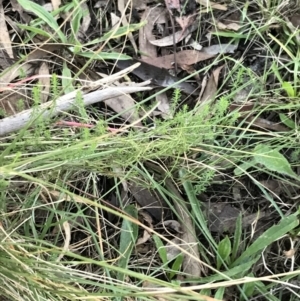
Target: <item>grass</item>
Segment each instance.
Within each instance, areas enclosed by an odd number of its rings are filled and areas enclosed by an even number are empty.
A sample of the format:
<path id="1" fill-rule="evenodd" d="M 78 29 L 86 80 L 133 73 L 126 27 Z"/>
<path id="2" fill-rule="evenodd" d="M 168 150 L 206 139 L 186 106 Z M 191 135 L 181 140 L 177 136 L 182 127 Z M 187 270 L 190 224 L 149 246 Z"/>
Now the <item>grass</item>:
<path id="1" fill-rule="evenodd" d="M 253 1 L 245 5 L 235 2 L 227 5 L 241 11 L 242 28 L 238 32 L 220 31 L 212 37 L 212 43 L 237 43 L 246 45 L 239 55 L 219 55 L 198 68 L 196 72 L 202 76 L 224 64 L 224 75 L 219 82 L 215 97 L 204 103 L 184 102 L 185 95 L 178 90 L 166 89 L 171 101 L 170 119 L 154 118 L 151 114 L 157 107 L 154 92 L 140 92 L 133 95 L 137 103 L 130 108 L 142 113 L 139 120 L 125 124 L 121 114 L 110 111 L 103 105 L 84 107 L 82 91 L 77 93 L 75 105 L 72 110 L 48 119 L 41 118 L 40 112 L 33 116 L 33 125 L 1 137 L 0 174 L 0 268 L 1 300 L 179 300 L 299 300 L 299 279 L 297 247 L 299 227 L 297 198 L 299 194 L 299 140 L 298 135 L 299 97 L 299 30 L 293 30 L 285 19 L 284 8 L 293 15 L 293 9 L 275 1 Z M 34 2 L 19 0 L 24 9 L 35 12 L 34 20 L 29 25 L 19 24 L 22 34 L 16 47 L 20 60 L 16 65 L 25 62 L 28 55 L 22 47 L 32 48 L 36 37 L 43 37 L 43 45 L 54 43 L 63 47 L 57 64 L 49 65 L 52 69 L 50 96 L 54 102 L 61 96 L 80 88 L 80 80 L 96 62 L 129 57 L 131 47 L 127 37 L 144 26 L 143 22 L 111 28 L 107 26 L 103 35 L 84 42 L 80 38 L 79 29 L 86 12 L 77 0 L 70 1 L 50 14 Z M 233 203 L 242 212 L 233 221 L 233 231 L 212 232 L 204 206 L 206 197 L 212 203 Z M 134 196 L 132 184 L 145 191 L 142 197 L 147 198 L 149 191 L 165 205 L 167 217 L 159 219 L 149 214 L 146 203 Z M 39 107 L 43 87 L 34 81 L 25 87 L 30 91 L 33 109 Z M 69 13 L 70 31 L 66 31 L 56 18 L 63 11 Z M 60 120 L 96 125 L 92 128 L 57 126 Z M 241 216 L 245 211 L 256 214 L 257 218 L 246 227 Z M 216 14 L 222 17 L 222 12 L 207 10 L 204 16 L 214 24 Z M 258 71 L 249 63 L 258 52 L 262 61 Z M 166 219 L 176 220 L 180 225 L 180 230 L 168 228 Z M 262 211 L 271 220 L 259 225 L 259 216 Z M 81 66 L 76 69 L 69 59 L 81 57 Z M 244 113 L 231 105 L 238 104 L 239 108 L 251 105 Z M 176 256 L 170 257 L 170 249 L 177 250 Z M 19 111 L 26 105 L 21 98 Z M 276 182 L 276 189 L 269 186 L 270 182 Z M 237 97 L 246 91 L 247 96 Z"/>

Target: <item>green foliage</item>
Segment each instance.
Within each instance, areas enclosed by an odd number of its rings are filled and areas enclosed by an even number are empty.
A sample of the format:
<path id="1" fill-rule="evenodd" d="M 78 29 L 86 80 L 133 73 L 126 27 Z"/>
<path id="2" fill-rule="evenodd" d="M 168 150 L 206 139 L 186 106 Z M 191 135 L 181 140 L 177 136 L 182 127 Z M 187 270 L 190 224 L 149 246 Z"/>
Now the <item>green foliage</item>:
<path id="1" fill-rule="evenodd" d="M 233 267 L 245 262 L 246 262 L 258 254 L 262 250 L 270 244 L 289 232 L 290 231 L 297 227 L 299 223 L 298 218 L 298 211 L 297 213 L 284 218 L 278 224 L 271 227 L 267 230 L 252 243 L 249 247 L 245 249 L 241 256 L 234 261 L 232 265 Z"/>
<path id="2" fill-rule="evenodd" d="M 217 256 L 217 269 L 220 269 L 223 263 L 224 262 L 228 264 L 229 262 L 229 257 L 231 253 L 231 244 L 230 240 L 227 235 L 223 240 L 219 242 L 217 251 L 219 256 Z"/>
<path id="3" fill-rule="evenodd" d="M 283 175 L 287 175 L 293 178 L 298 179 L 297 173 L 295 174 L 290 165 L 288 161 L 278 150 L 274 150 L 271 146 L 267 145 L 258 144 L 254 149 L 253 154 L 253 158 L 250 160 L 239 165 L 234 171 L 235 175 L 239 175 L 243 173 L 248 169 L 256 166 L 259 164 L 263 166 L 270 171 L 276 172 Z"/>
<path id="4" fill-rule="evenodd" d="M 118 261 L 118 266 L 123 269 L 127 269 L 129 260 L 133 249 L 135 245 L 136 240 L 138 236 L 138 226 L 133 222 L 126 219 L 124 219 L 122 223 L 121 230 L 119 250 L 120 258 Z M 131 216 L 135 219 L 137 219 L 138 215 L 137 211 L 134 205 L 130 205 L 124 208 L 124 212 Z M 122 272 L 118 272 L 117 277 L 118 280 L 123 281 L 125 280 L 125 276 L 127 276 Z"/>

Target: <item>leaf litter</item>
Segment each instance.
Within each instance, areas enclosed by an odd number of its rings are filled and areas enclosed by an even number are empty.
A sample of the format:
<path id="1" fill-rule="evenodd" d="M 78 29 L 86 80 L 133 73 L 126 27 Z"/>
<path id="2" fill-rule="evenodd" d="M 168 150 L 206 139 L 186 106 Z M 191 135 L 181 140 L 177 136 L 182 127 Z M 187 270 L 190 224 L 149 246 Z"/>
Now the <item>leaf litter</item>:
<path id="1" fill-rule="evenodd" d="M 154 90 L 159 92 L 163 88 L 178 88 L 187 99 L 188 108 L 198 107 L 199 114 L 210 104 L 220 103 L 221 96 L 229 96 L 234 86 L 243 86 L 238 93 L 229 97 L 228 113 L 238 112 L 238 129 L 226 128 L 223 136 L 229 135 L 230 145 L 234 147 L 246 143 L 242 153 L 252 154 L 235 162 L 229 169 L 225 166 L 233 157 L 226 158 L 226 147 L 218 136 L 215 143 L 225 152 L 215 154 L 215 149 L 206 146 L 192 154 L 184 153 L 186 159 L 214 166 L 224 177 L 221 182 L 215 178 L 205 190 L 211 200 L 203 205 L 209 229 L 220 237 L 234 232 L 240 214 L 242 214 L 242 228 L 244 232 L 258 221 L 269 216 L 267 212 L 257 208 L 265 208 L 267 195 L 263 193 L 263 187 L 273 192 L 279 200 L 292 197 L 299 192 L 297 188 L 288 188 L 294 193 L 291 197 L 284 189 L 284 180 L 277 175 L 284 175 L 297 183 L 299 176 L 298 170 L 290 162 L 296 162 L 297 154 L 283 147 L 275 149 L 271 144 L 259 144 L 255 139 L 270 136 L 274 137 L 297 127 L 284 125 L 274 112 L 267 109 L 261 112 L 256 109 L 261 103 L 266 109 L 282 91 L 271 92 L 280 85 L 287 87 L 280 75 L 263 77 L 259 73 L 271 67 L 264 62 L 270 55 L 262 46 L 259 51 L 250 44 L 245 43 L 241 30 L 245 29 L 238 20 L 228 21 L 234 5 L 200 0 L 187 2 L 187 8 L 179 1 L 166 0 L 163 6 L 153 6 L 152 1 L 130 1 L 118 0 L 114 11 L 103 2 L 95 1 L 93 8 L 82 2 L 80 9 L 84 11 L 74 38 L 87 45 L 88 51 L 99 53 L 106 47 L 106 41 L 88 45 L 88 39 L 94 35 L 92 28 L 95 24 L 91 9 L 104 8 L 103 12 L 111 17 L 116 32 L 120 23 L 126 28 L 132 23 L 146 22 L 146 26 L 139 26 L 138 33 L 128 30 L 117 34 L 110 47 L 118 50 L 106 61 L 112 61 L 121 70 L 128 70 L 109 81 L 112 69 L 110 64 L 94 61 L 91 70 L 86 69 L 80 78 L 90 82 L 80 89 L 71 82 L 71 90 L 65 89 L 65 94 L 57 98 L 55 106 L 50 100 L 52 95 L 50 75 L 53 71 L 53 59 L 66 68 L 60 74 L 70 79 L 87 61 L 85 56 L 81 61 L 77 58 L 84 53 L 68 52 L 63 44 L 48 44 L 46 39 L 38 37 L 41 42 L 36 49 L 28 51 L 22 56 L 15 56 L 11 31 L 7 27 L 9 18 L 1 18 L 0 26 L 3 33 L 1 37 L 0 81 L 1 107 L 7 117 L 0 119 L 0 135 L 5 136 L 25 128 L 34 110 L 39 110 L 44 118 L 50 119 L 72 109 L 77 100 L 74 91 L 82 93 L 84 106 L 104 102 L 118 117 L 118 126 L 142 131 L 159 118 L 160 123 L 173 119 L 180 106 L 174 109 L 171 89 L 156 97 L 156 106 L 161 112 L 154 111 L 150 121 L 141 114 L 138 94 Z M 205 277 L 206 272 L 200 262 L 213 251 L 210 246 L 205 256 L 199 252 L 199 243 L 203 238 L 203 233 L 198 233 L 188 208 L 184 204 L 186 197 L 180 188 L 181 183 L 172 184 L 158 177 L 183 203 L 172 200 L 177 216 L 172 241 L 164 246 L 172 251 L 167 253 L 168 260 L 175 259 L 184 250 L 184 260 L 178 274 L 182 272 L 190 278 Z M 132 197 L 132 202 L 148 213 L 138 215 L 153 230 L 161 222 L 167 227 L 171 220 L 165 219 L 165 209 L 169 207 L 169 197 L 162 198 L 161 191 L 142 187 L 148 185 L 135 177 L 136 181 L 129 181 L 130 190 L 125 192 Z M 130 256 L 135 246 L 148 245 L 147 250 L 153 250 L 152 232 L 144 230 L 139 234 L 134 223 L 127 223 L 124 218 L 122 225 L 123 232 L 119 247 L 124 256 L 119 259 L 119 267 L 127 268 Z M 57 261 L 62 261 L 70 246 L 72 230 L 68 222 L 62 222 L 65 240 Z M 27 23 L 36 16 L 21 7 L 17 1 L 11 1 L 11 10 Z M 299 13 L 290 16 L 285 30 L 290 30 L 295 36 L 292 43 L 299 41 L 297 29 Z M 29 96 L 30 84 L 39 85 L 42 92 L 39 106 L 33 108 L 34 100 Z M 176 176 L 176 172 L 170 173 L 167 160 L 157 158 L 165 173 L 161 173 L 159 177 Z M 134 206 L 123 203 L 117 205 L 137 218 L 137 211 Z M 263 246 L 263 237 L 259 237 L 250 249 L 252 255 Z M 250 70 L 250 75 L 246 76 L 234 73 L 237 65 Z M 52 12 L 63 4 L 59 1 L 52 1 L 46 10 Z M 248 139 L 242 136 L 247 127 L 258 134 Z M 297 115 L 287 108 L 283 113 L 294 118 L 289 121 L 297 123 Z M 67 24 L 72 18 L 72 10 L 60 16 Z M 132 229 L 135 245 L 125 246 Z M 116 60 L 117 54 L 125 52 L 130 60 Z M 16 104 L 20 96 L 27 99 L 23 108 Z M 230 199 L 243 204 L 247 210 L 229 203 Z M 110 68 L 107 82 L 102 81 L 103 72 Z M 263 63 L 256 71 L 253 67 L 262 56 Z M 224 161 L 215 165 L 211 158 L 219 157 Z M 275 101 L 292 104 L 292 100 L 279 98 Z M 61 27 L 60 38 L 65 39 L 65 28 Z M 125 282 L 124 273 L 118 272 L 118 278 Z M 150 169 L 152 179 L 158 179 L 155 171 Z M 127 83 L 121 83 L 129 71 L 131 77 L 126 79 Z M 238 187 L 233 184 L 241 180 L 245 184 Z M 278 45 L 286 49 L 290 41 Z M 116 189 L 109 188 L 112 194 L 118 195 Z M 244 15 L 248 8 L 238 8 Z M 266 81 L 259 87 L 258 78 Z M 5 12 L 1 5 L 0 14 L 5 17 Z M 245 259 L 247 255 L 241 255 L 237 262 Z M 109 182 L 106 177 L 99 175 L 104 182 Z M 147 82 L 142 84 L 136 83 L 139 79 Z M 285 74 L 284 81 L 292 80 Z M 276 236 L 271 230 L 266 234 Z M 235 158 L 242 154 L 237 150 Z M 114 171 L 121 173 L 117 165 Z M 201 34 L 197 34 L 200 23 Z M 126 44 L 124 36 L 131 42 Z M 215 112 L 211 109 L 211 119 Z M 299 92 L 292 91 L 295 97 Z M 292 228 L 286 225 L 287 232 Z M 58 20 L 59 14 L 52 18 Z M 219 34 L 220 41 L 214 37 Z M 282 206 L 281 211 L 288 213 Z M 269 39 L 270 44 L 276 39 Z M 136 68 L 129 68 L 137 63 Z M 175 68 L 175 75 L 170 73 Z M 233 65 L 235 59 L 239 64 Z M 274 187 L 273 178 L 277 181 Z M 215 298 L 207 297 L 209 301 Z M 172 18 L 176 21 L 173 25 Z"/>

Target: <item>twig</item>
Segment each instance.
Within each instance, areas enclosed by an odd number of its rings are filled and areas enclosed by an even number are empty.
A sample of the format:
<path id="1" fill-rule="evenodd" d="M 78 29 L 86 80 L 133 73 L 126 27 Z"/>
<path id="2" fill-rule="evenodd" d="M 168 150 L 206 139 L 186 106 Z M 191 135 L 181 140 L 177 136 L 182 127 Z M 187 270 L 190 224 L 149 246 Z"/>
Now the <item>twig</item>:
<path id="1" fill-rule="evenodd" d="M 76 98 L 78 91 L 74 91 L 59 98 L 55 101 L 50 101 L 40 105 L 34 108 L 26 110 L 12 116 L 0 120 L 0 137 L 5 135 L 19 130 L 23 128 L 28 125 L 34 125 L 34 121 L 38 118 L 48 119 L 66 111 L 71 110 L 74 106 L 76 102 Z M 150 87 L 142 87 L 139 83 L 139 87 L 135 86 L 119 87 L 111 87 L 101 90 L 94 91 L 86 94 L 82 94 L 83 101 L 83 105 L 85 106 L 89 105 L 106 100 L 111 98 L 120 96 L 124 94 L 134 93 L 153 89 Z M 147 81 L 142 84 L 145 85 L 149 85 L 150 81 Z"/>

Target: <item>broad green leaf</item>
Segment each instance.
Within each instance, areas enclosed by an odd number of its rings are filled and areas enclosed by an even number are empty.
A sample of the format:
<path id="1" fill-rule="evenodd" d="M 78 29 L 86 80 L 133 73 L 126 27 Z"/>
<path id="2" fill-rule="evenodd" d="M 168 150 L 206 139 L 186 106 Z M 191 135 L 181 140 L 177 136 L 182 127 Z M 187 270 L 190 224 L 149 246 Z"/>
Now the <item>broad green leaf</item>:
<path id="1" fill-rule="evenodd" d="M 284 89 L 288 96 L 292 98 L 293 97 L 295 97 L 295 90 L 291 84 L 290 82 L 283 82 L 282 84 L 282 88 Z"/>
<path id="2" fill-rule="evenodd" d="M 251 297 L 253 294 L 256 286 L 256 282 L 247 282 L 243 284 L 242 289 L 243 293 L 248 297 Z M 250 274 L 246 276 L 249 277 L 254 277 L 253 273 L 250 273 Z M 240 299 L 241 301 L 244 300 L 245 300 L 241 294 Z"/>
<path id="3" fill-rule="evenodd" d="M 221 271 L 223 272 L 221 273 L 225 275 L 216 274 L 211 276 L 201 278 L 196 280 L 198 284 L 203 283 L 207 283 L 224 280 L 228 280 L 228 278 L 224 277 L 226 276 L 233 279 L 243 277 L 253 266 L 260 258 L 259 255 L 252 260 L 248 261 L 250 262 L 243 263 L 230 269 L 226 271 Z"/>
<path id="4" fill-rule="evenodd" d="M 221 287 L 219 288 L 218 288 L 214 296 L 215 299 L 218 300 L 223 300 L 224 295 L 225 291 L 225 287 Z"/>
<path id="5" fill-rule="evenodd" d="M 221 265 L 222 267 L 223 262 L 226 262 L 231 252 L 231 244 L 230 240 L 227 235 L 219 244 L 218 247 L 217 265 L 217 269 L 220 269 Z"/>
<path id="6" fill-rule="evenodd" d="M 288 118 L 285 114 L 281 113 L 279 115 L 281 122 L 287 126 L 288 127 L 292 129 L 295 129 L 296 127 L 295 123 L 292 119 Z"/>
<path id="7" fill-rule="evenodd" d="M 181 268 L 184 257 L 182 254 L 179 254 L 176 258 L 173 264 L 172 265 L 172 272 L 169 273 L 169 279 L 173 279 L 173 277 L 177 275 L 179 270 L 181 269 L 179 268 Z"/>
<path id="8" fill-rule="evenodd" d="M 35 34 L 40 34 L 38 35 L 44 36 L 48 38 L 51 38 L 51 35 L 45 31 L 39 28 L 38 28 L 31 26 L 24 25 L 20 24 L 18 24 L 18 28 L 19 27 L 24 30 L 31 32 Z"/>
<path id="9" fill-rule="evenodd" d="M 254 166 L 255 164 L 254 160 L 250 160 L 245 162 L 244 162 L 239 165 L 239 166 L 234 169 L 234 175 L 237 176 L 243 175 L 247 169 L 248 169 Z"/>
<path id="10" fill-rule="evenodd" d="M 156 248 L 161 259 L 163 264 L 166 264 L 168 262 L 167 255 L 167 251 L 163 243 L 160 238 L 156 235 L 153 235 L 153 239 L 155 243 L 156 247 Z"/>
<path id="11" fill-rule="evenodd" d="M 118 262 L 118 265 L 120 268 L 127 269 L 128 263 L 134 246 L 137 238 L 138 236 L 138 226 L 134 223 L 126 219 L 123 219 L 122 225 L 121 227 L 120 244 L 119 248 L 120 258 Z M 136 219 L 138 218 L 138 214 L 136 209 L 134 205 L 130 205 L 126 207 L 125 206 L 124 212 Z M 117 276 L 117 280 L 124 281 L 125 277 L 125 274 L 121 272 L 118 272 Z"/>
<path id="12" fill-rule="evenodd" d="M 33 12 L 36 15 L 41 19 L 57 33 L 61 41 L 61 42 L 66 43 L 66 38 L 62 31 L 60 29 L 55 19 L 49 12 L 45 10 L 45 8 L 31 1 L 25 0 L 18 0 L 19 4 L 26 10 Z"/>
<path id="13" fill-rule="evenodd" d="M 253 156 L 255 161 L 260 164 L 264 165 L 268 170 L 277 172 L 281 174 L 287 175 L 297 179 L 299 179 L 297 175 L 295 174 L 291 168 L 289 163 L 285 157 L 277 150 L 272 149 L 270 146 L 260 144 L 255 147 Z"/>
<path id="14" fill-rule="evenodd" d="M 253 244 L 246 248 L 242 255 L 233 263 L 233 266 L 236 266 L 246 261 L 253 256 L 257 255 L 257 253 L 262 251 L 266 247 L 290 231 L 297 227 L 299 223 L 297 215 L 298 215 L 298 211 L 297 213 L 289 216 L 281 220 L 278 224 L 273 226 L 267 230 L 259 237 L 253 242 Z"/>

